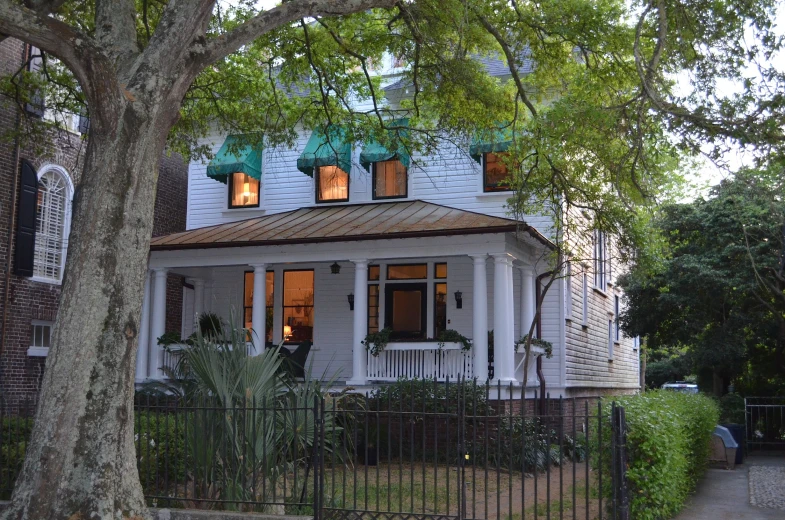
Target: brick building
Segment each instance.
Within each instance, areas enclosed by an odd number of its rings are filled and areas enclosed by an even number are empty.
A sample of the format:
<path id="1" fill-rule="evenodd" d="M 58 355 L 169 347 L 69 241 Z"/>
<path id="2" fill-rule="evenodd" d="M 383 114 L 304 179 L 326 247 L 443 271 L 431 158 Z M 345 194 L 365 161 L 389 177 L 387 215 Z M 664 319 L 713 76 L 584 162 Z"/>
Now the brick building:
<path id="1" fill-rule="evenodd" d="M 22 143 L 18 140 L 0 140 L 0 183 L 7 187 L 0 192 L 0 397 L 4 406 L 12 406 L 37 394 L 44 368 L 49 345 L 50 329 L 56 317 L 70 226 L 71 199 L 80 182 L 87 142 L 78 129 L 83 125 L 75 124 L 72 131 L 51 131 L 43 142 Z M 153 237 L 185 230 L 187 198 L 187 166 L 178 156 L 161 158 L 158 190 L 155 207 Z M 0 77 L 14 73 L 27 62 L 31 48 L 18 40 L 8 38 L 0 42 Z M 15 100 L 0 98 L 0 136 L 15 134 L 24 117 L 29 117 L 30 107 L 21 108 Z M 183 278 L 172 275 L 167 282 L 168 296 L 176 301 L 182 298 Z M 167 317 L 166 330 L 181 331 L 181 317 L 177 312 Z M 25 220 L 35 227 L 29 243 L 24 243 Z"/>

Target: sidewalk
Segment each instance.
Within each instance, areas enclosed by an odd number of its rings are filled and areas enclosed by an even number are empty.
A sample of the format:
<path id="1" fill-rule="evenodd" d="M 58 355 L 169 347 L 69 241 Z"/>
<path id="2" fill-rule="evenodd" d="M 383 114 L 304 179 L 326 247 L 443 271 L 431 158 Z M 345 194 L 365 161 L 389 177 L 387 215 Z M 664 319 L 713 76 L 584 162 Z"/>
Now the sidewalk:
<path id="1" fill-rule="evenodd" d="M 780 497 L 783 509 L 776 509 L 756 507 L 750 504 L 750 493 L 749 476 L 750 468 L 761 466 L 779 468 L 785 467 L 785 457 L 753 456 L 747 458 L 744 463 L 732 471 L 717 469 L 709 469 L 699 486 L 695 495 L 688 502 L 685 509 L 673 520 L 782 520 L 785 516 L 785 496 Z"/>

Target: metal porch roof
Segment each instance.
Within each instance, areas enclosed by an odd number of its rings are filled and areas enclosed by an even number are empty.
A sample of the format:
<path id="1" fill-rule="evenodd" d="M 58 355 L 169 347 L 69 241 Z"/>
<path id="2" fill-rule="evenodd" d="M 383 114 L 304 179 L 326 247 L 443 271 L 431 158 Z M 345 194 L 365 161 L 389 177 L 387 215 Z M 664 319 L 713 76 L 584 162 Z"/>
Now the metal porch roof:
<path id="1" fill-rule="evenodd" d="M 311 207 L 157 237 L 151 240 L 151 250 L 199 249 L 221 247 L 238 247 L 256 245 L 274 245 L 438 236 L 523 231 L 550 248 L 552 244 L 534 228 L 510 219 L 495 217 L 416 200 L 393 202 Z"/>

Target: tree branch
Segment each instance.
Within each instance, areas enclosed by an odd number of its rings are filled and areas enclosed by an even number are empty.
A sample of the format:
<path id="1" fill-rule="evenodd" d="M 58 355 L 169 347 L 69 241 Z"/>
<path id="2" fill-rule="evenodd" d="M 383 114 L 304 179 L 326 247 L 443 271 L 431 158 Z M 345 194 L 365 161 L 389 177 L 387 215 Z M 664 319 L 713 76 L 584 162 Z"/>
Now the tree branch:
<path id="1" fill-rule="evenodd" d="M 94 39 L 53 17 L 39 14 L 32 10 L 8 0 L 0 0 L 0 33 L 13 37 L 35 46 L 60 59 L 74 74 L 89 99 L 98 93 L 104 94 L 116 90 L 113 72 L 100 47 Z M 49 5 L 56 5 L 56 1 Z"/>
<path id="2" fill-rule="evenodd" d="M 230 31 L 206 42 L 195 42 L 192 46 L 192 59 L 197 67 L 202 68 L 223 58 L 262 35 L 270 31 L 303 18 L 313 18 L 323 16 L 334 16 L 351 14 L 373 8 L 392 8 L 399 0 L 291 0 L 266 11 L 261 12 L 249 20 Z"/>
<path id="3" fill-rule="evenodd" d="M 514 80 L 520 97 L 522 101 L 529 110 L 532 116 L 537 116 L 537 111 L 533 104 L 528 98 L 526 93 L 516 66 L 516 59 L 507 43 L 499 32 L 497 28 L 490 23 L 484 16 L 477 14 L 479 20 L 483 26 L 496 40 L 501 47 L 508 63 L 508 67 Z"/>
<path id="4" fill-rule="evenodd" d="M 123 70 L 129 67 L 139 54 L 136 29 L 136 9 L 134 0 L 96 0 L 95 29 L 95 38 L 118 69 Z"/>

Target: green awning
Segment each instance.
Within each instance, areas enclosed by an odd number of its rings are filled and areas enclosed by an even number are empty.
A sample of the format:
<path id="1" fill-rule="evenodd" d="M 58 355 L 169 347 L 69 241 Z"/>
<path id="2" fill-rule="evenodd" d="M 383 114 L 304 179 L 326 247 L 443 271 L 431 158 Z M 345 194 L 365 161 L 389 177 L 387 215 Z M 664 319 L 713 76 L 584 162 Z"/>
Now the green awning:
<path id="1" fill-rule="evenodd" d="M 390 151 L 384 146 L 373 139 L 366 143 L 360 155 L 360 163 L 367 171 L 371 172 L 371 164 L 377 162 L 387 161 L 397 157 L 404 167 L 408 168 L 410 163 L 410 155 L 404 145 L 400 141 L 399 135 L 404 137 L 408 137 L 408 130 L 389 130 L 390 138 L 391 142 L 398 142 L 398 146 L 396 150 Z M 402 119 L 391 122 L 391 126 L 408 126 L 408 119 Z"/>
<path id="2" fill-rule="evenodd" d="M 506 152 L 509 148 L 512 142 L 512 126 L 507 126 L 494 130 L 490 130 L 478 133 L 475 137 L 470 147 L 470 155 L 476 162 L 481 163 L 481 158 L 484 153 L 491 153 Z"/>
<path id="3" fill-rule="evenodd" d="M 326 134 L 320 129 L 314 130 L 303 152 L 297 161 L 297 169 L 313 178 L 314 168 L 322 166 L 336 166 L 349 174 L 351 170 L 351 158 L 352 148 L 351 143 L 346 142 L 344 130 L 337 126 L 329 126 Z"/>
<path id="4" fill-rule="evenodd" d="M 231 173 L 244 173 L 256 179 L 261 180 L 262 170 L 262 139 L 259 135 L 247 134 L 243 135 L 229 135 L 214 158 L 207 167 L 207 176 L 226 184 Z"/>

